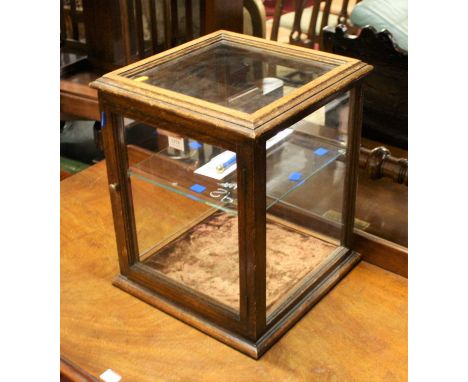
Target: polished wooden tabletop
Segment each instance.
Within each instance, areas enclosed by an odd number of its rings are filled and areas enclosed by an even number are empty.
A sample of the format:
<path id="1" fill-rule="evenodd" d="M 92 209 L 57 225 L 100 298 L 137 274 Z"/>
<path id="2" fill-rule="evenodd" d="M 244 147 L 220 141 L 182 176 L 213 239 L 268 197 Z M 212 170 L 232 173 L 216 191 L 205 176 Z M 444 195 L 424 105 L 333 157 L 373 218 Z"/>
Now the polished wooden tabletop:
<path id="1" fill-rule="evenodd" d="M 112 279 L 119 271 L 104 161 L 61 182 L 61 356 L 76 367 L 97 378 L 109 368 L 122 376 L 122 381 L 372 381 L 407 381 L 407 279 L 367 263 L 362 262 L 320 302 L 270 350 L 257 362 L 111 285 Z"/>

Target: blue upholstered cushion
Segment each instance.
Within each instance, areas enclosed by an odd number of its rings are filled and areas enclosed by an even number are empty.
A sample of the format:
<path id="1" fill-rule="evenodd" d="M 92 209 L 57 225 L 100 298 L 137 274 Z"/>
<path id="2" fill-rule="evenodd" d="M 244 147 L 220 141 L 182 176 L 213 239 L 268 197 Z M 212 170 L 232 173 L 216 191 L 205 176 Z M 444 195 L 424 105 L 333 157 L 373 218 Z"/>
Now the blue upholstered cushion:
<path id="1" fill-rule="evenodd" d="M 373 26 L 377 30 L 387 29 L 392 35 L 399 47 L 408 51 L 408 9 L 407 0 L 363 0 L 354 7 L 350 18 L 352 23 L 359 27 L 363 27 L 367 25 Z"/>

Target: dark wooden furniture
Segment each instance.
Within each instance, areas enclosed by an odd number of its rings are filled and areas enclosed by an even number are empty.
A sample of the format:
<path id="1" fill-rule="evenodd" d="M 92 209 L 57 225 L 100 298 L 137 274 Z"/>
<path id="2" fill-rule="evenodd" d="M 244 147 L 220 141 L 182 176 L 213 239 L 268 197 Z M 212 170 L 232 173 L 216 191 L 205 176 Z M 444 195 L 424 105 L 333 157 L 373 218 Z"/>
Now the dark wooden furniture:
<path id="1" fill-rule="evenodd" d="M 60 37 L 61 47 L 72 49 L 79 52 L 86 52 L 86 40 L 83 13 L 83 5 L 81 0 L 60 0 Z"/>
<path id="2" fill-rule="evenodd" d="M 407 248 L 407 189 L 392 182 L 394 177 L 399 174 L 400 169 L 390 175 L 392 179 L 386 178 L 375 181 L 369 180 L 368 164 L 365 159 L 368 155 L 363 152 L 371 151 L 379 146 L 379 142 L 364 139 L 361 151 L 359 181 L 357 200 L 356 218 L 369 223 L 365 231 L 357 228 L 355 232 L 355 244 L 358 251 L 367 261 L 406 277 L 408 273 L 408 266 L 407 259 L 408 253 Z M 78 118 L 99 119 L 99 107 L 96 90 L 88 87 L 88 83 L 96 79 L 96 75 L 83 74 L 72 75 L 69 81 L 64 81 L 61 97 L 61 113 L 62 119 L 74 119 Z M 391 152 L 399 163 L 403 162 L 401 167 L 406 167 L 402 159 L 407 155 L 403 150 L 391 147 Z M 372 161 L 376 169 L 382 166 L 378 162 Z M 68 110 L 69 114 L 63 112 Z"/>
<path id="3" fill-rule="evenodd" d="M 96 92 L 88 87 L 88 83 L 108 71 L 177 45 L 192 38 L 221 29 L 242 32 L 243 4 L 241 0 L 189 0 L 185 1 L 159 0 L 146 1 L 106 0 L 95 1 L 87 0 L 60 0 L 61 22 L 60 42 L 61 46 L 61 117 L 67 119 L 99 119 L 99 113 Z"/>
<path id="4" fill-rule="evenodd" d="M 352 244 L 361 118 L 361 81 L 372 68 L 357 60 L 292 46 L 286 47 L 273 42 L 224 31 L 220 31 L 105 75 L 91 84 L 98 92 L 105 120 L 103 129 L 110 188 L 118 247 L 120 270 L 115 285 L 256 359 L 266 351 L 360 260 Z M 143 181 L 154 187 L 161 187 L 177 196 L 177 204 L 194 203 L 199 207 L 198 213 L 190 216 L 174 215 L 169 205 L 159 218 L 167 227 L 146 219 L 132 185 Z M 169 147 L 160 152 L 154 147 L 127 147 L 124 137 L 123 117 L 142 122 L 168 132 Z M 283 261 L 274 262 L 298 246 L 285 247 L 296 238 L 303 244 L 298 251 L 310 264 L 308 269 L 300 258 L 292 258 L 287 280 L 283 276 Z M 321 203 L 332 190 L 337 190 L 339 203 L 331 205 Z M 153 203 L 159 206 L 161 201 L 153 198 Z M 271 268 L 267 278 L 267 262 Z"/>
<path id="5" fill-rule="evenodd" d="M 122 381 L 151 382 L 169 380 L 214 382 L 225 381 L 248 382 L 308 381 L 323 380 L 358 381 L 407 380 L 407 280 L 363 261 L 322 300 L 262 358 L 256 362 L 111 285 L 111 280 L 119 270 L 115 257 L 116 246 L 110 200 L 107 193 L 106 162 L 101 162 L 61 182 L 61 223 L 60 332 L 61 374 L 64 381 L 98 381 L 101 374 L 110 368 L 123 377 Z M 160 194 L 169 195 L 161 189 L 156 189 Z M 143 182 L 135 187 L 146 186 Z"/>
<path id="6" fill-rule="evenodd" d="M 248 17 L 244 19 L 243 33 L 249 35 L 262 38 L 266 38 L 266 17 L 265 8 L 261 0 L 244 0 L 244 9 L 247 13 Z M 247 25 L 248 22 L 251 25 Z"/>
<path id="7" fill-rule="evenodd" d="M 289 43 L 300 46 L 311 48 L 318 48 L 323 51 L 323 28 L 329 25 L 329 18 L 332 5 L 332 0 L 313 0 L 312 5 L 312 10 L 307 30 L 302 30 L 301 21 L 304 16 L 304 11 L 306 7 L 310 6 L 308 0 L 294 0 L 295 8 L 293 25 L 290 32 Z M 280 22 L 284 6 L 284 0 L 276 0 L 275 9 L 270 39 L 277 41 L 280 26 Z M 338 23 L 347 23 L 349 17 L 348 8 L 349 0 L 342 0 L 338 18 Z"/>
<path id="8" fill-rule="evenodd" d="M 401 148 L 407 149 L 408 141 L 408 54 L 396 45 L 389 32 L 385 31 L 378 32 L 370 26 L 363 28 L 358 36 L 348 34 L 346 26 L 340 25 L 336 27 L 327 27 L 324 31 L 324 45 L 326 51 L 360 59 L 373 65 L 375 69 L 365 82 L 364 89 L 363 136 L 370 139 Z"/>
<path id="9" fill-rule="evenodd" d="M 408 186 L 394 181 L 402 178 L 407 179 L 408 172 L 406 151 L 392 146 L 387 146 L 391 153 L 389 157 L 385 149 L 383 154 L 375 153 L 378 143 L 374 141 L 362 138 L 360 161 L 360 167 L 356 208 L 356 218 L 369 224 L 364 230 L 359 224 L 355 228 L 355 244 L 365 259 L 372 263 L 407 277 L 408 273 Z M 381 174 L 388 171 L 389 167 L 395 169 L 389 176 L 376 179 Z M 367 153 L 373 152 L 378 155 L 369 162 Z M 389 158 L 391 163 L 388 167 Z"/>
<path id="10" fill-rule="evenodd" d="M 372 150 L 361 148 L 359 162 L 360 160 L 360 168 L 365 169 L 368 174 L 370 179 L 375 180 L 383 178 L 388 178 L 399 184 L 408 185 L 408 160 L 405 158 L 396 158 L 392 156 L 390 150 L 382 146 L 373 148 Z"/>
<path id="11" fill-rule="evenodd" d="M 348 25 L 350 14 L 352 10 L 353 7 L 361 1 L 362 0 L 356 0 L 354 3 L 350 4 L 350 0 L 342 0 L 338 18 L 338 24 Z"/>
<path id="12" fill-rule="evenodd" d="M 362 220 L 371 222 L 370 227 L 364 231 L 356 229 L 356 245 L 364 253 L 374 253 L 374 261 L 379 264 L 387 263 L 386 267 L 407 276 L 408 241 L 407 220 L 408 207 L 407 198 L 408 191 L 406 187 L 391 183 L 390 179 L 407 186 L 408 178 L 407 144 L 408 104 L 407 92 L 408 80 L 408 55 L 396 46 L 388 32 L 384 31 L 378 33 L 371 27 L 364 28 L 357 37 L 349 34 L 345 26 L 340 25 L 335 28 L 329 27 L 324 29 L 325 50 L 361 59 L 373 65 L 375 69 L 369 76 L 364 85 L 363 136 L 386 146 L 397 146 L 391 151 L 397 153 L 396 157 L 391 157 L 385 148 L 376 148 L 375 143 L 368 144 L 367 149 L 361 149 L 360 165 L 368 174 L 360 174 L 358 192 L 357 217 Z M 367 176 L 377 180 L 381 176 L 390 178 L 383 179 L 370 183 Z M 387 256 L 390 252 L 394 256 Z"/>
<path id="13" fill-rule="evenodd" d="M 243 4 L 241 0 L 188 0 L 181 2 L 170 0 L 133 0 L 103 0 L 99 1 L 85 0 L 78 2 L 74 0 L 61 0 L 61 48 L 74 49 L 86 54 L 90 67 L 107 71 L 126 65 L 137 60 L 157 53 L 197 37 L 221 29 L 242 32 Z"/>
<path id="14" fill-rule="evenodd" d="M 341 41 L 343 35 L 339 33 L 330 37 L 329 31 L 335 31 L 335 26 L 327 26 L 324 33 L 328 38 L 324 44 L 315 44 L 319 41 L 316 33 L 314 40 L 304 33 L 302 43 L 307 40 L 310 46 L 357 58 L 374 65 L 380 73 L 372 72 L 364 85 L 364 127 L 365 146 L 360 149 L 360 168 L 356 216 L 358 222 L 355 233 L 355 243 L 363 255 L 379 253 L 377 263 L 407 276 L 408 237 L 407 232 L 407 189 L 392 182 L 407 184 L 408 172 L 407 152 L 400 149 L 407 147 L 407 68 L 407 56 L 402 62 L 406 62 L 406 66 L 392 67 L 399 61 L 385 51 L 387 32 L 380 33 L 379 48 L 375 48 L 375 38 L 369 45 L 366 41 L 366 30 L 361 38 L 356 39 L 347 33 L 359 33 L 358 28 L 340 26 L 336 30 L 346 30 L 346 41 Z M 276 41 L 283 1 L 277 0 L 272 37 Z M 349 17 L 348 7 L 352 4 L 344 0 L 340 5 L 341 9 L 338 21 L 345 24 Z M 305 3 L 298 1 L 295 8 L 300 7 L 295 16 L 295 26 L 304 16 Z M 336 51 L 331 46 L 331 38 L 337 45 Z M 392 157 L 382 145 L 391 149 Z M 395 47 L 391 44 L 390 52 L 395 52 Z M 317 11 L 320 4 L 315 4 L 313 8 Z M 314 22 L 313 18 L 308 22 L 312 26 Z M 324 2 L 320 12 L 325 11 Z M 340 45 L 345 45 L 349 49 L 343 49 Z M 387 257 L 388 252 L 396 255 Z M 290 36 L 289 43 L 295 43 Z M 397 105 L 403 102 L 403 107 Z M 332 9 L 336 4 L 332 2 Z"/>
<path id="15" fill-rule="evenodd" d="M 99 105 L 96 90 L 89 87 L 88 84 L 97 78 L 97 74 L 90 72 L 83 72 L 70 75 L 60 81 L 60 104 L 61 120 L 82 119 L 99 120 L 100 116 L 99 111 Z"/>
<path id="16" fill-rule="evenodd" d="M 314 0 L 309 26 L 307 31 L 302 31 L 301 24 L 302 15 L 306 4 L 306 0 L 295 0 L 295 12 L 293 26 L 289 38 L 290 43 L 296 45 L 310 48 L 314 48 L 316 43 L 318 45 L 321 39 L 321 34 L 317 36 L 316 30 L 317 30 L 318 17 L 322 3 L 324 4 L 321 22 L 321 31 L 328 23 L 328 19 L 330 12 L 330 8 L 332 0 Z M 272 40 L 277 40 L 280 23 L 280 19 L 283 11 L 284 0 L 277 0 L 275 7 L 275 11 L 272 28 L 271 37 Z"/>

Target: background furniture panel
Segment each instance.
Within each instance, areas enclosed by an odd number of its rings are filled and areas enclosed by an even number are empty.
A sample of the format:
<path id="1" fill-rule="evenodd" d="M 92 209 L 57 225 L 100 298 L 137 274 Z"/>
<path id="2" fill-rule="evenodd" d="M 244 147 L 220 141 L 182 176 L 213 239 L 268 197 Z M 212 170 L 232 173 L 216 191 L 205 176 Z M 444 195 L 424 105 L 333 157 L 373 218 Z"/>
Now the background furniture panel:
<path id="1" fill-rule="evenodd" d="M 378 141 L 382 143 L 395 146 L 407 150 L 408 144 L 408 54 L 397 46 L 389 32 L 385 31 L 379 32 L 372 27 L 363 28 L 358 37 L 348 34 L 346 26 L 340 25 L 336 27 L 327 27 L 324 32 L 324 47 L 326 51 L 359 59 L 374 66 L 374 70 L 367 79 L 364 86 L 363 137 Z"/>

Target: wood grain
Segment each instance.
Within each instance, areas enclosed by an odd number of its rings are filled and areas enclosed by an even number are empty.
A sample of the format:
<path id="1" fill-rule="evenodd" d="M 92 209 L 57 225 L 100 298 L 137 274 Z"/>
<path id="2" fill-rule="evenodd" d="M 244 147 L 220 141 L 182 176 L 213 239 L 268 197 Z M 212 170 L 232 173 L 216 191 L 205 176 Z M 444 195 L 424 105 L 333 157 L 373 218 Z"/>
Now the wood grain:
<path id="1" fill-rule="evenodd" d="M 292 329 L 259 361 L 255 361 L 186 325 L 112 286 L 112 279 L 118 272 L 118 263 L 105 168 L 105 163 L 101 162 L 63 181 L 61 189 L 61 356 L 96 377 L 109 368 L 122 375 L 125 381 L 347 381 L 402 381 L 407 379 L 407 280 L 396 275 L 364 262 L 357 267 Z"/>
<path id="2" fill-rule="evenodd" d="M 61 113 L 68 114 L 81 117 L 82 118 L 94 120 L 99 120 L 99 108 L 97 96 L 97 91 L 88 87 L 87 85 L 64 80 L 60 80 L 60 109 Z"/>
<path id="3" fill-rule="evenodd" d="M 61 114 L 64 118 L 60 119 L 84 119 L 99 120 L 100 116 L 99 111 L 99 107 L 97 91 L 88 86 L 89 83 L 99 77 L 99 74 L 88 70 L 85 70 L 81 72 L 63 76 L 60 81 L 60 108 Z"/>
<path id="4" fill-rule="evenodd" d="M 155 116 L 164 121 L 170 113 L 175 113 L 186 125 L 196 119 L 201 128 L 191 130 L 203 132 L 203 124 L 212 130 L 213 123 L 217 130 L 224 130 L 232 135 L 233 140 L 239 135 L 251 138 L 261 135 L 282 123 L 291 123 L 291 118 L 297 115 L 300 111 L 318 104 L 320 101 L 352 86 L 371 71 L 372 67 L 354 59 L 304 48 L 298 47 L 225 31 L 218 31 L 109 73 L 91 83 L 90 86 L 99 90 L 102 98 L 107 97 L 112 107 L 118 103 L 118 98 L 124 99 L 127 105 L 130 103 L 139 110 L 146 109 L 148 117 Z M 180 57 L 221 41 L 241 44 L 245 47 L 251 47 L 269 52 L 336 65 L 331 70 L 297 89 L 251 114 L 246 113 L 145 83 L 134 81 L 127 76 L 136 74 L 155 66 Z M 174 117 L 169 122 L 174 123 Z M 308 114 L 314 110 L 307 110 Z"/>

